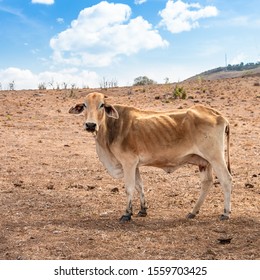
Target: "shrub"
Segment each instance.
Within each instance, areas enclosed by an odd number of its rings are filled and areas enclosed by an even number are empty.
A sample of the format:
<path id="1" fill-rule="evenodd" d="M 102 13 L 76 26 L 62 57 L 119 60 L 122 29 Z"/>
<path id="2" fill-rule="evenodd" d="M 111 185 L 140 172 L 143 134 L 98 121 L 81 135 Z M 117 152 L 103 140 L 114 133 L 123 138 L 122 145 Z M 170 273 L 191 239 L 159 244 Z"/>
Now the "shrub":
<path id="1" fill-rule="evenodd" d="M 15 82 L 13 81 L 9 83 L 9 90 L 13 91 L 15 88 Z"/>
<path id="2" fill-rule="evenodd" d="M 100 88 L 103 89 L 113 88 L 118 87 L 118 82 L 116 78 L 109 80 L 104 77 L 103 78 L 100 82 Z"/>
<path id="3" fill-rule="evenodd" d="M 136 86 L 143 85 L 141 86 L 145 85 L 149 85 L 156 84 L 156 82 L 154 80 L 150 79 L 146 76 L 140 76 L 134 79 L 134 84 L 132 85 Z"/>
<path id="4" fill-rule="evenodd" d="M 47 88 L 45 83 L 43 82 L 44 83 L 39 83 L 38 88 L 40 90 L 46 90 L 46 88 Z"/>
<path id="5" fill-rule="evenodd" d="M 186 92 L 184 88 L 177 85 L 176 85 L 173 91 L 173 98 L 178 99 L 176 98 L 182 99 L 186 99 L 187 97 L 187 96 Z"/>

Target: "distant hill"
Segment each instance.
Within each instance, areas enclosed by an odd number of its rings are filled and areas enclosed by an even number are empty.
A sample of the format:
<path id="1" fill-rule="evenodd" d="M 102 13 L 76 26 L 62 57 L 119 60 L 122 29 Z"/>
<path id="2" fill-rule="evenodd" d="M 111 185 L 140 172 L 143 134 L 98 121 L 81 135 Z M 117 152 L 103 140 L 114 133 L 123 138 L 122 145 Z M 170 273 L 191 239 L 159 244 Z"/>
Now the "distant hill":
<path id="1" fill-rule="evenodd" d="M 209 70 L 196 75 L 185 80 L 188 81 L 196 79 L 201 78 L 209 80 L 221 79 L 238 77 L 253 76 L 260 76 L 260 62 L 256 62 L 258 63 L 249 63 L 245 64 L 243 63 L 235 65 L 230 65 L 230 64 L 226 67 L 220 67 Z"/>

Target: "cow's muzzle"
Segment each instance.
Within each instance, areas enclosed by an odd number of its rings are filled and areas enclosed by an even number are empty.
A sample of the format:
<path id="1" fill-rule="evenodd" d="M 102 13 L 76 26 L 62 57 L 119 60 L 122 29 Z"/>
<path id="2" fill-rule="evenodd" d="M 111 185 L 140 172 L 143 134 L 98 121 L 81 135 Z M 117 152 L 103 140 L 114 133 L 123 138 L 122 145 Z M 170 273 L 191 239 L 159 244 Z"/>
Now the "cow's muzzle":
<path id="1" fill-rule="evenodd" d="M 85 129 L 89 132 L 95 132 L 97 127 L 96 123 L 87 122 L 85 125 Z"/>

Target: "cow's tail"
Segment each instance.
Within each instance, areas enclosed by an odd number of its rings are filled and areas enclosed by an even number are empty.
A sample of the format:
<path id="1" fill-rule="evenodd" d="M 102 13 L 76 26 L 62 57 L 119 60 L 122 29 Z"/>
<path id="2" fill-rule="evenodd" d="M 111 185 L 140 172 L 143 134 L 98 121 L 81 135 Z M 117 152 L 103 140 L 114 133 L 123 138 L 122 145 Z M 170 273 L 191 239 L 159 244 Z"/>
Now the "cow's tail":
<path id="1" fill-rule="evenodd" d="M 228 123 L 225 129 L 225 131 L 227 138 L 227 167 L 231 175 L 231 171 L 230 156 L 230 126 Z"/>

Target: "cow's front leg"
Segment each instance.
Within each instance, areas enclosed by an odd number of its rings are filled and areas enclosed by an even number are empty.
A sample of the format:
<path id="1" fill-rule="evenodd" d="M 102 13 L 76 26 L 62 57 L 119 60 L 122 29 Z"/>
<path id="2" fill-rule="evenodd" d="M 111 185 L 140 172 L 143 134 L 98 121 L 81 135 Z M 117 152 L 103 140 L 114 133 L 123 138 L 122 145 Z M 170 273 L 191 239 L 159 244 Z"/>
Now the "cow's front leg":
<path id="1" fill-rule="evenodd" d="M 141 207 L 139 213 L 138 211 L 138 215 L 139 217 L 143 217 L 147 216 L 147 207 L 144 192 L 143 183 L 140 175 L 139 168 L 136 168 L 136 189 L 138 190 L 140 197 L 140 203 Z"/>
<path id="2" fill-rule="evenodd" d="M 131 220 L 132 212 L 133 214 L 132 204 L 135 188 L 135 184 L 136 178 L 135 180 L 136 170 L 136 165 L 131 165 L 130 167 L 127 163 L 127 165 L 123 166 L 124 171 L 124 175 L 125 187 L 127 198 L 127 202 L 125 214 L 120 218 L 120 222 L 123 223 L 128 222 Z"/>

